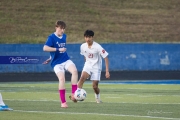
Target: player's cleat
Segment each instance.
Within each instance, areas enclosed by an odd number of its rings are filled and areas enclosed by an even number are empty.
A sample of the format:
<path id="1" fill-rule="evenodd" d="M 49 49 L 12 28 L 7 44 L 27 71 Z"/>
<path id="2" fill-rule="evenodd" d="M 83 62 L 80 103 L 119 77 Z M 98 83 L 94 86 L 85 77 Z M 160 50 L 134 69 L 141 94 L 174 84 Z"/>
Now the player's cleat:
<path id="1" fill-rule="evenodd" d="M 2 106 L 1 104 L 0 106 L 0 111 L 12 111 L 13 109 L 8 107 L 7 105 Z"/>
<path id="2" fill-rule="evenodd" d="M 73 94 L 69 96 L 70 100 L 71 100 L 75 103 L 77 103 L 77 101 L 74 97 L 74 94 Z"/>
<path id="3" fill-rule="evenodd" d="M 61 107 L 64 108 L 68 108 L 68 106 L 66 102 L 65 103 L 61 103 Z"/>
<path id="4" fill-rule="evenodd" d="M 99 99 L 96 99 L 96 103 L 101 103 L 103 102 Z"/>

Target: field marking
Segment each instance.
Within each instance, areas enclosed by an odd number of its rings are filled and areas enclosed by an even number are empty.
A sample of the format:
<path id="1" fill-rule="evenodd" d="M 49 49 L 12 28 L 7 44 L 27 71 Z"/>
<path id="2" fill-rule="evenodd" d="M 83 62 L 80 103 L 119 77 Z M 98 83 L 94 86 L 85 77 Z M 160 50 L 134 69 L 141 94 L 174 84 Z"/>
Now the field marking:
<path id="1" fill-rule="evenodd" d="M 83 113 L 69 112 L 53 112 L 39 111 L 31 111 L 17 110 L 13 110 L 17 112 L 22 112 L 35 113 L 39 113 L 54 114 L 67 114 L 82 115 L 88 115 L 86 114 L 91 115 L 97 115 L 106 116 L 110 116 L 125 117 L 131 117 L 142 118 L 146 118 L 159 119 L 174 120 L 179 120 L 179 118 L 173 118 L 161 117 L 147 116 L 132 115 L 128 115 L 118 114 L 109 114 L 95 113 Z"/>
<path id="2" fill-rule="evenodd" d="M 108 97 L 111 97 L 109 95 L 111 95 L 111 96 L 115 95 L 117 96 L 118 95 L 122 96 L 123 95 L 133 96 L 140 97 L 152 97 L 163 96 L 167 96 L 180 97 L 180 95 L 164 95 L 158 94 L 160 95 L 156 94 L 157 95 L 149 94 L 148 95 L 146 94 L 142 95 L 144 94 L 104 94 L 103 92 L 103 96 L 104 96 L 108 95 Z M 8 93 L 19 93 L 19 91 L 15 92 L 12 90 L 0 90 L 1 93 L 1 91 L 5 93 L 5 92 Z M 58 92 L 54 91 L 55 92 L 49 91 L 45 92 L 35 92 L 35 93 L 39 94 L 40 93 L 47 93 L 56 94 L 60 94 Z M 24 93 L 33 93 L 34 95 L 34 92 L 23 92 Z M 72 94 L 70 92 L 66 92 L 66 94 Z M 93 92 L 92 94 L 94 94 Z"/>
<path id="3" fill-rule="evenodd" d="M 164 105 L 168 104 L 177 105 L 175 104 L 179 105 L 180 103 L 149 103 L 135 102 L 102 102 L 104 103 L 108 103 L 119 104 L 117 103 L 122 104 L 166 104 Z M 49 100 L 51 99 L 46 100 L 48 99 L 36 100 L 22 99 L 5 99 L 3 100 L 12 101 L 26 101 L 39 102 L 46 102 L 50 101 L 59 102 L 59 100 Z M 87 101 L 90 102 L 96 102 L 94 101 Z M 72 100 L 67 100 L 68 102 Z"/>
<path id="4" fill-rule="evenodd" d="M 131 96 L 142 97 L 154 97 L 161 96 L 159 97 L 166 96 L 171 96 L 176 97 L 180 97 L 180 95 L 159 95 L 147 94 L 149 95 L 141 94 L 103 94 L 103 96 L 110 95 L 113 95 L 111 96 L 116 95 L 117 96 L 118 95 L 122 96 L 123 95 Z M 108 96 L 108 97 L 109 97 L 110 96 Z"/>
<path id="5" fill-rule="evenodd" d="M 123 98 L 121 97 L 111 97 L 109 96 L 104 98 L 109 98 L 107 99 L 111 98 L 109 99 L 114 98 L 112 99 L 116 98 L 114 99 L 119 98 Z"/>
<path id="6" fill-rule="evenodd" d="M 1 84 L 0 86 L 3 87 L 16 88 L 26 88 L 24 89 L 33 88 L 46 88 L 46 86 L 40 86 L 42 87 L 34 86 L 23 86 L 23 83 L 22 86 L 15 86 L 7 84 Z M 137 89 L 141 90 L 143 89 L 147 89 L 150 90 L 148 89 L 157 90 L 180 90 L 179 88 L 175 89 L 170 89 L 172 88 L 167 89 L 166 87 L 166 89 L 152 88 L 137 88 L 139 87 L 135 88 L 126 88 L 122 87 L 124 88 L 119 88 L 116 86 L 116 88 L 112 87 L 113 88 L 108 88 L 109 89 L 115 89 L 116 91 L 117 88 L 121 90 L 122 89 L 124 90 L 125 88 L 125 90 L 128 89 L 132 90 Z M 92 89 L 92 87 L 90 86 L 87 86 L 85 87 L 84 88 Z M 103 88 L 103 85 L 102 85 L 101 89 L 108 89 L 106 88 Z M 49 88 L 53 88 L 55 87 L 51 87 Z M 71 87 L 66 87 L 69 88 Z M 168 84 L 167 86 L 169 86 Z"/>

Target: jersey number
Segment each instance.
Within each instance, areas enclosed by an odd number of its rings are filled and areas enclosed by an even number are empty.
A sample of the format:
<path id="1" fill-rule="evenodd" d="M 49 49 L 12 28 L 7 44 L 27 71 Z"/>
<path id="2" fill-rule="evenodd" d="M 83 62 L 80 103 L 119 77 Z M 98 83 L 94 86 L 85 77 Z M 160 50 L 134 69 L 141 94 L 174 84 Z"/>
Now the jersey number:
<path id="1" fill-rule="evenodd" d="M 93 54 L 89 53 L 88 58 L 93 58 Z"/>

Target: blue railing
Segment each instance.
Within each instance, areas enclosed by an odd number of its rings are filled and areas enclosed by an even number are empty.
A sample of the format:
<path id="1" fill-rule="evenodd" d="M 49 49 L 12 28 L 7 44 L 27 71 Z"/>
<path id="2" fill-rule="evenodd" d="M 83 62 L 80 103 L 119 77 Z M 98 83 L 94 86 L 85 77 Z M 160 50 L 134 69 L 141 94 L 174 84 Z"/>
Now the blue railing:
<path id="1" fill-rule="evenodd" d="M 180 70 L 180 44 L 178 43 L 159 44 L 143 43 L 123 43 L 121 44 L 101 44 L 109 53 L 110 70 L 113 71 L 120 71 L 124 70 L 131 71 L 145 71 L 152 70 L 150 71 L 157 70 L 163 71 L 176 70 Z M 0 44 L 0 73 L 15 72 L 49 72 L 53 71 L 50 65 L 44 65 L 41 64 L 45 59 L 49 57 L 49 53 L 45 52 L 43 52 L 43 44 Z M 67 44 L 67 51 L 70 57 L 75 64 L 76 64 L 78 71 L 81 71 L 84 63 L 84 57 L 80 55 L 80 45 L 82 44 Z M 10 60 L 12 60 L 12 59 L 17 62 L 11 63 Z M 104 62 L 103 60 L 103 70 L 105 69 Z M 11 57 L 11 59 L 9 58 L 7 57 Z"/>

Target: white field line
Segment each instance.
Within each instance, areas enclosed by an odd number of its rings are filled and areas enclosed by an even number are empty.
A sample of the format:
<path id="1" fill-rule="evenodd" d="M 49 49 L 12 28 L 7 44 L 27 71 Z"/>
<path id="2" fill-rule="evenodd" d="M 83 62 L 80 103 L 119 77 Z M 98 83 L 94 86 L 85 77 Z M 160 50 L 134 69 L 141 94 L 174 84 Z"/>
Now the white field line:
<path id="1" fill-rule="evenodd" d="M 98 115 L 105 116 L 112 116 L 123 117 L 127 117 L 142 118 L 149 118 L 156 119 L 171 120 L 179 120 L 179 118 L 175 118 L 161 117 L 147 116 L 132 115 L 117 114 L 110 114 L 96 113 L 83 113 L 69 112 L 53 112 L 39 111 L 31 111 L 17 110 L 13 110 L 17 112 L 23 112 L 34 113 L 38 113 L 53 114 L 67 114 L 82 115 L 88 115 L 86 114 L 91 115 L 96 115 L 100 116 Z"/>
<path id="2" fill-rule="evenodd" d="M 107 96 L 107 95 L 109 96 L 104 98 L 109 98 L 110 96 L 114 97 L 112 96 L 116 96 L 119 95 L 117 96 L 121 95 L 120 96 L 124 95 L 122 96 L 126 95 L 130 96 L 143 97 L 152 97 L 163 96 L 167 96 L 167 95 L 156 95 L 148 94 L 144 95 L 136 94 L 103 94 L 102 92 L 103 96 Z M 5 91 L 1 90 L 0 91 L 4 92 L 11 93 L 19 93 L 17 92 L 12 91 L 12 92 L 10 91 L 12 90 L 8 90 L 9 91 L 7 92 L 7 90 L 3 90 Z M 32 94 L 39 93 L 37 94 L 46 93 L 44 92 L 22 92 L 25 93 L 34 93 Z M 55 94 L 60 94 L 57 92 L 52 92 L 48 91 L 48 93 Z M 169 95 L 168 96 L 179 97 L 180 97 L 180 95 Z M 72 94 L 67 92 L 66 92 L 66 94 Z M 121 97 L 116 97 L 119 98 Z M 94 94 L 93 92 L 92 94 Z"/>
<path id="3" fill-rule="evenodd" d="M 118 95 L 122 95 L 126 96 L 124 95 L 130 96 L 143 97 L 156 97 L 161 96 L 159 97 L 166 96 L 167 96 L 167 95 L 160 95 L 146 94 L 142 95 L 138 94 L 120 94 Z M 171 96 L 180 97 L 180 95 L 168 95 L 169 96 Z"/>
<path id="4" fill-rule="evenodd" d="M 141 90 L 145 90 L 143 89 L 148 90 L 171 90 L 169 91 L 176 90 L 180 90 L 179 88 L 175 89 L 170 89 L 172 88 L 167 89 L 163 89 L 153 88 L 125 88 L 121 87 L 123 88 L 119 87 L 114 87 L 112 88 L 107 88 L 112 90 L 114 89 L 115 90 L 119 89 L 122 90 L 120 89 L 127 90 L 135 90 L 133 89 L 138 90 L 138 89 Z M 32 86 L 10 86 L 8 83 L 7 85 L 5 84 L 1 85 L 0 86 L 1 87 L 7 87 L 12 88 L 10 87 L 16 88 L 14 87 L 18 88 L 22 88 L 22 87 L 26 89 L 25 87 L 27 87 L 27 89 L 30 88 L 38 88 L 38 89 L 42 88 L 46 88 L 46 87 Z M 87 86 L 83 88 L 86 89 L 87 88 L 88 89 L 92 89 L 92 87 Z M 108 89 L 106 88 L 104 88 L 103 86 L 99 89 Z M 70 89 L 68 86 L 67 89 Z M 51 88 L 53 88 L 52 86 Z"/>
<path id="5" fill-rule="evenodd" d="M 104 98 L 109 98 L 112 99 L 110 98 L 114 99 L 119 98 L 123 98 L 121 97 L 112 97 L 108 96 L 110 97 L 106 97 Z"/>
<path id="6" fill-rule="evenodd" d="M 166 96 L 171 96 L 176 97 L 180 97 L 180 95 L 160 95 L 146 94 L 147 95 L 143 94 L 145 95 L 135 94 L 118 94 L 119 97 L 120 96 L 126 96 L 124 95 L 130 96 L 143 97 L 156 97 L 161 96 L 159 97 Z M 104 96 L 108 95 L 109 98 L 109 95 L 111 96 L 112 96 L 116 95 L 117 97 L 117 94 L 104 94 L 102 95 Z"/>
<path id="7" fill-rule="evenodd" d="M 23 101 L 21 102 L 27 101 L 32 102 L 30 101 L 37 102 L 48 102 L 52 101 L 55 102 L 59 102 L 59 100 L 52 100 L 48 99 L 36 100 L 22 99 L 5 99 L 3 100 L 12 101 Z"/>
<path id="8" fill-rule="evenodd" d="M 173 104 L 177 105 L 175 104 L 179 105 L 180 103 L 149 103 L 135 102 L 104 102 L 102 103 L 107 103 L 112 104 L 110 103 L 117 104 L 172 104 L 175 105 Z M 3 100 L 12 101 L 30 101 L 31 103 L 31 101 L 35 102 L 33 101 L 38 102 L 44 102 L 42 101 L 47 102 L 54 101 L 55 102 L 59 102 L 59 100 L 52 100 L 46 99 L 40 100 L 36 100 L 22 99 L 5 99 Z M 94 101 L 87 101 L 90 102 L 96 102 Z M 69 101 L 71 100 L 66 100 Z"/>
<path id="9" fill-rule="evenodd" d="M 180 90 L 179 88 L 175 88 L 177 89 L 173 88 L 175 89 L 169 88 L 170 89 L 166 88 L 165 89 L 161 88 L 163 89 L 155 88 L 125 88 L 118 87 L 114 88 L 108 88 L 108 89 L 115 90 L 165 90 L 169 91 Z M 107 89 L 107 88 L 100 87 L 102 88 L 99 89 Z"/>

